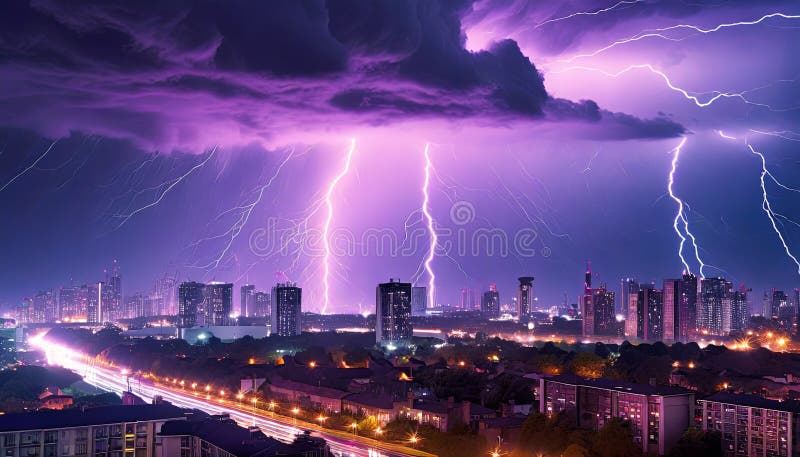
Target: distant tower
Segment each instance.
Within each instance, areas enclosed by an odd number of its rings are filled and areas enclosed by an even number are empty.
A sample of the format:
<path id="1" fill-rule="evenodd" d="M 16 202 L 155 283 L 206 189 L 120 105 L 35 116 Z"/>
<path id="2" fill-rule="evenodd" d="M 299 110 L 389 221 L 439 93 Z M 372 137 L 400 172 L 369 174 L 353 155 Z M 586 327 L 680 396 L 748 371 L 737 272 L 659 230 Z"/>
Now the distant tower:
<path id="1" fill-rule="evenodd" d="M 427 312 L 427 306 L 428 308 L 427 299 L 427 287 L 423 286 L 412 286 L 411 296 L 412 316 L 425 316 Z"/>
<path id="2" fill-rule="evenodd" d="M 232 312 L 233 284 L 229 283 L 212 282 L 205 285 L 205 301 L 204 305 L 205 317 L 205 326 L 222 326 L 229 325 L 231 312 Z"/>
<path id="3" fill-rule="evenodd" d="M 527 322 L 531 315 L 533 303 L 533 285 L 534 277 L 530 276 L 531 277 L 518 277 L 519 284 L 519 288 L 517 304 L 517 317 L 520 322 Z"/>
<path id="4" fill-rule="evenodd" d="M 595 332 L 595 311 L 593 301 L 592 281 L 591 272 L 591 262 L 587 261 L 587 265 L 585 274 L 584 289 L 583 295 L 581 299 L 582 329 L 582 333 L 584 337 L 594 336 Z"/>
<path id="5" fill-rule="evenodd" d="M 270 325 L 271 333 L 281 336 L 292 336 L 301 334 L 302 290 L 295 283 L 288 282 L 276 284 L 272 289 L 271 298 Z"/>
<path id="6" fill-rule="evenodd" d="M 484 292 L 481 302 L 481 312 L 484 317 L 489 318 L 496 318 L 500 316 L 500 302 L 496 284 L 491 284 L 488 291 Z"/>
<path id="7" fill-rule="evenodd" d="M 391 279 L 388 283 L 377 284 L 376 293 L 376 343 L 381 344 L 396 343 L 406 343 L 412 336 L 413 330 L 411 322 L 411 300 L 412 288 L 411 283 L 403 283 L 398 279 Z"/>
<path id="8" fill-rule="evenodd" d="M 255 285 L 249 284 L 241 286 L 240 291 L 241 296 L 240 300 L 239 315 L 246 317 L 251 317 L 256 315 L 255 310 Z"/>
<path id="9" fill-rule="evenodd" d="M 197 321 L 198 313 L 203 310 L 205 284 L 197 282 L 184 282 L 179 285 L 178 315 L 177 326 L 183 328 L 191 328 L 197 326 Z M 136 314 L 146 315 L 145 311 Z"/>

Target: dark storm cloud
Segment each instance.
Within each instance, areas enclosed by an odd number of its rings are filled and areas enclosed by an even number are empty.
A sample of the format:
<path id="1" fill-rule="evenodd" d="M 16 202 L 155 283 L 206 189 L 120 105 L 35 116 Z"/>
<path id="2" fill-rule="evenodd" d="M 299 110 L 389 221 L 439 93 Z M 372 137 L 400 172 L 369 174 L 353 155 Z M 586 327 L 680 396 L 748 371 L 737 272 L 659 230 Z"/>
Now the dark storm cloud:
<path id="1" fill-rule="evenodd" d="M 539 52 L 556 55 L 576 45 L 586 38 L 603 33 L 619 25 L 632 24 L 631 34 L 645 29 L 673 25 L 675 21 L 701 15 L 704 19 L 697 25 L 709 25 L 708 17 L 718 17 L 724 21 L 732 18 L 724 16 L 726 12 L 748 10 L 756 18 L 763 14 L 778 11 L 797 11 L 797 3 L 790 0 L 767 0 L 755 2 L 748 0 L 702 0 L 690 1 L 652 0 L 581 0 L 550 2 L 534 0 L 479 0 L 461 17 L 465 29 L 486 25 L 487 29 L 507 31 L 511 36 L 522 38 L 533 43 Z M 641 25 L 644 19 L 648 21 L 646 25 Z M 657 19 L 665 19 L 661 24 Z"/>
<path id="2" fill-rule="evenodd" d="M 294 130 L 322 130 L 364 124 L 385 124 L 419 117 L 453 119 L 476 118 L 485 123 L 524 119 L 542 119 L 612 123 L 612 130 L 625 130 L 625 137 L 659 137 L 683 130 L 676 123 L 665 129 L 666 120 L 630 122 L 627 116 L 601 115 L 581 103 L 570 109 L 548 110 L 553 106 L 540 73 L 513 40 L 503 40 L 478 53 L 467 52 L 461 18 L 471 7 L 471 2 L 317 0 L 261 2 L 230 1 L 112 2 L 10 1 L 0 4 L 0 79 L 6 89 L 0 97 L 0 113 L 9 126 L 31 128 L 48 136 L 63 136 L 74 130 L 131 139 L 148 148 L 196 147 L 218 141 L 263 140 Z"/>

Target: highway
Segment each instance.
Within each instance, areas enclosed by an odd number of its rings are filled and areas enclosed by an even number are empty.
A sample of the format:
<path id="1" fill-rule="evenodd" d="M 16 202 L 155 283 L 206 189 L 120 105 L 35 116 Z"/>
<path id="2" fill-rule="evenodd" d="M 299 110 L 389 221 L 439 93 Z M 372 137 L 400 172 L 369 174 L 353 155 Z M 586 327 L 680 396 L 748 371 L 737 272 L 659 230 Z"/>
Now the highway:
<path id="1" fill-rule="evenodd" d="M 195 409 L 211 414 L 227 414 L 242 426 L 257 426 L 266 434 L 284 442 L 291 442 L 297 434 L 309 429 L 313 430 L 314 435 L 324 438 L 336 456 L 347 457 L 436 457 L 422 451 L 391 443 L 382 442 L 361 436 L 348 437 L 346 432 L 334 431 L 323 429 L 313 424 L 305 424 L 301 427 L 296 426 L 293 420 L 279 416 L 271 416 L 269 412 L 248 407 L 234 400 L 219 400 L 201 393 L 192 393 L 142 381 L 138 378 L 130 377 L 118 368 L 102 366 L 86 356 L 66 347 L 55 344 L 42 338 L 29 338 L 29 344 L 45 352 L 49 364 L 56 365 L 75 371 L 88 383 L 101 389 L 120 394 L 130 388 L 131 392 L 149 402 L 157 395 L 179 407 Z"/>

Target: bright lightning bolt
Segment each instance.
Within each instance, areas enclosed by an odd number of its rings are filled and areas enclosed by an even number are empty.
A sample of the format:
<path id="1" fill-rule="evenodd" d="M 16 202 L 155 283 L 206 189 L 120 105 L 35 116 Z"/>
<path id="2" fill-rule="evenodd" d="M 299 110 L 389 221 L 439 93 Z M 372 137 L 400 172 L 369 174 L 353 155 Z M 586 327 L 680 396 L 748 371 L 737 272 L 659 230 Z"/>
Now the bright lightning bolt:
<path id="1" fill-rule="evenodd" d="M 578 70 L 593 72 L 599 73 L 609 77 L 616 78 L 634 70 L 645 69 L 658 76 L 662 79 L 668 88 L 679 93 L 699 107 L 704 108 L 709 106 L 721 99 L 738 99 L 749 105 L 762 107 L 774 111 L 789 111 L 797 108 L 796 107 L 784 108 L 774 108 L 768 104 L 755 102 L 747 98 L 747 94 L 772 85 L 772 84 L 739 92 L 723 92 L 719 91 L 701 92 L 694 92 L 687 90 L 675 85 L 671 80 L 668 75 L 649 64 L 634 64 L 615 72 L 609 72 L 597 68 L 586 66 L 572 66 L 550 72 L 548 73 L 557 74 Z M 705 100 L 701 99 L 700 95 L 710 95 Z"/>
<path id="2" fill-rule="evenodd" d="M 329 303 L 329 296 L 330 286 L 329 282 L 331 249 L 329 237 L 330 227 L 334 214 L 334 207 L 332 201 L 332 197 L 337 185 L 341 180 L 349 171 L 356 144 L 354 137 L 347 152 L 345 163 L 342 169 L 334 178 L 330 183 L 324 199 L 327 209 L 327 215 L 323 226 L 322 235 L 324 255 L 323 256 L 323 278 L 324 298 L 321 314 L 326 314 Z"/>
<path id="3" fill-rule="evenodd" d="M 427 142 L 424 149 L 425 168 L 424 169 L 424 180 L 422 190 L 423 195 L 422 212 L 424 216 L 430 237 L 430 241 L 429 248 L 424 261 L 424 266 L 428 276 L 428 306 L 435 306 L 434 300 L 435 294 L 435 275 L 431 265 L 435 254 L 435 249 L 438 243 L 438 236 L 435 230 L 433 217 L 430 212 L 430 202 L 429 189 L 432 166 L 430 155 L 430 146 Z"/>
<path id="4" fill-rule="evenodd" d="M 38 157 L 27 167 L 20 172 L 12 178 L 4 185 L 0 188 L 0 192 L 4 191 L 8 187 L 19 178 L 35 167 L 46 155 L 50 152 L 57 142 L 56 140 Z"/>
<path id="5" fill-rule="evenodd" d="M 618 46 L 652 37 L 659 38 L 671 41 L 681 41 L 689 37 L 671 37 L 662 33 L 677 30 L 688 30 L 702 34 L 708 34 L 716 32 L 726 28 L 755 25 L 759 24 L 768 19 L 774 18 L 793 19 L 799 19 L 800 15 L 790 15 L 778 12 L 767 14 L 755 20 L 724 23 L 711 28 L 703 28 L 689 24 L 680 24 L 672 26 L 647 30 L 626 38 L 618 40 L 608 45 L 589 53 L 576 55 L 560 61 L 568 63 L 580 58 L 585 58 L 592 57 Z"/>
<path id="6" fill-rule="evenodd" d="M 683 248 L 686 242 L 686 238 L 681 231 L 679 227 L 679 223 L 684 217 L 684 202 L 674 194 L 674 177 L 677 167 L 681 150 L 686 141 L 686 137 L 684 137 L 678 146 L 674 149 L 671 164 L 671 169 L 669 174 L 668 187 L 668 192 L 671 198 L 675 201 L 678 206 L 678 210 L 673 221 L 673 227 L 680 240 L 678 252 L 678 255 L 687 273 L 691 273 L 691 269 L 683 255 Z"/>
<path id="7" fill-rule="evenodd" d="M 623 0 L 611 6 L 593 11 L 583 11 L 570 14 L 566 16 L 550 19 L 544 21 L 535 25 L 532 29 L 537 29 L 545 25 L 566 20 L 580 16 L 592 16 L 615 10 L 619 7 L 627 5 L 634 5 L 642 2 L 645 0 Z"/>
<path id="8" fill-rule="evenodd" d="M 238 237 L 243 229 L 247 224 L 254 209 L 261 201 L 266 190 L 269 189 L 280 174 L 286 164 L 294 157 L 295 150 L 293 147 L 285 158 L 280 162 L 275 171 L 265 184 L 258 188 L 255 199 L 249 203 L 236 207 L 226 212 L 239 211 L 239 216 L 228 230 L 217 237 L 222 237 L 229 236 L 227 241 L 223 248 L 217 257 L 203 268 L 217 268 L 229 251 L 233 243 Z"/>
<path id="9" fill-rule="evenodd" d="M 118 229 L 124 225 L 128 220 L 137 214 L 147 209 L 158 205 L 169 192 L 176 186 L 198 169 L 203 167 L 215 154 L 217 150 L 217 145 L 210 152 L 205 159 L 204 159 L 199 163 L 191 168 L 184 174 L 172 180 L 168 186 L 159 195 L 154 201 L 131 212 L 123 215 L 115 216 L 123 220 L 115 227 Z"/>
<path id="10" fill-rule="evenodd" d="M 694 235 L 690 230 L 687 216 L 685 210 L 686 205 L 681 198 L 676 195 L 674 191 L 674 179 L 683 146 L 685 145 L 687 138 L 683 137 L 677 147 L 673 151 L 673 156 L 670 171 L 668 177 L 668 193 L 672 199 L 678 206 L 678 210 L 673 221 L 673 229 L 680 239 L 678 255 L 688 274 L 692 272 L 683 254 L 683 249 L 688 237 L 693 246 L 695 257 L 700 267 L 700 273 L 701 277 L 705 277 L 704 272 L 706 265 L 702 260 L 699 253 L 699 247 Z M 682 224 L 683 232 L 679 229 Z"/>
<path id="11" fill-rule="evenodd" d="M 779 228 L 775 218 L 781 216 L 772 209 L 767 190 L 766 177 L 769 176 L 773 181 L 778 182 L 772 174 L 767 168 L 767 160 L 762 153 L 755 150 L 752 145 L 748 143 L 747 148 L 761 160 L 761 173 L 760 177 L 761 189 L 761 209 L 763 209 L 772 225 L 772 228 L 780 241 L 786 254 L 797 266 L 797 274 L 800 274 L 800 263 L 792 252 Z"/>

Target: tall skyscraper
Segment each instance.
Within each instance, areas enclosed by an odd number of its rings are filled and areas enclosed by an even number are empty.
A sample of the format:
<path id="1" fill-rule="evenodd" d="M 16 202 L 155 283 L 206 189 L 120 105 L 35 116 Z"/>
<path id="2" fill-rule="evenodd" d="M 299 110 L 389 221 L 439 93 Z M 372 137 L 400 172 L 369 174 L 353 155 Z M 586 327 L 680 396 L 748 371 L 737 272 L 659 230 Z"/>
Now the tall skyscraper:
<path id="1" fill-rule="evenodd" d="M 629 300 L 629 308 L 628 317 L 626 321 L 626 336 L 646 341 L 655 341 L 662 340 L 664 336 L 664 292 L 656 289 L 653 284 L 640 284 L 640 290 L 635 294 L 631 294 Z"/>
<path id="2" fill-rule="evenodd" d="M 51 290 L 37 292 L 33 299 L 32 306 L 31 322 L 43 323 L 46 322 L 54 322 L 60 318 L 58 311 L 57 301 L 55 292 Z"/>
<path id="3" fill-rule="evenodd" d="M 179 285 L 178 292 L 179 297 L 178 304 L 177 326 L 183 328 L 190 328 L 197 326 L 197 318 L 199 313 L 203 312 L 204 308 L 205 292 L 205 284 L 197 282 L 184 282 Z"/>
<path id="4" fill-rule="evenodd" d="M 423 286 L 412 286 L 411 296 L 412 316 L 425 316 L 427 313 L 427 298 L 427 287 Z"/>
<path id="5" fill-rule="evenodd" d="M 176 298 L 178 285 L 175 278 L 166 274 L 155 281 L 152 293 L 150 296 L 152 313 L 151 315 L 173 315 L 177 314 Z"/>
<path id="6" fill-rule="evenodd" d="M 265 317 L 269 315 L 270 311 L 270 294 L 266 292 L 261 291 L 257 291 L 254 295 L 254 317 Z"/>
<path id="7" fill-rule="evenodd" d="M 779 319 L 781 307 L 785 307 L 788 303 L 788 297 L 786 293 L 781 290 L 777 290 L 773 289 L 771 297 L 771 317 L 774 319 Z"/>
<path id="8" fill-rule="evenodd" d="M 689 341 L 695 339 L 697 332 L 697 327 L 698 285 L 698 277 L 690 273 L 684 273 L 681 278 L 680 290 L 680 294 L 678 302 L 678 332 L 675 338 L 680 341 Z"/>
<path id="9" fill-rule="evenodd" d="M 205 299 L 204 303 L 205 321 L 205 326 L 223 326 L 230 325 L 231 321 L 233 290 L 233 283 L 209 282 L 205 287 Z"/>
<path id="10" fill-rule="evenodd" d="M 488 291 L 483 293 L 481 304 L 481 312 L 484 317 L 489 318 L 498 318 L 500 315 L 500 304 L 499 293 L 496 284 L 491 284 Z"/>
<path id="11" fill-rule="evenodd" d="M 146 296 L 142 292 L 138 292 L 124 298 L 124 313 L 126 318 L 138 318 L 147 316 L 145 305 Z"/>
<path id="12" fill-rule="evenodd" d="M 241 296 L 240 301 L 239 314 L 240 316 L 249 317 L 255 316 L 255 285 L 249 284 L 241 286 L 240 291 Z"/>
<path id="13" fill-rule="evenodd" d="M 616 336 L 618 333 L 618 325 L 616 319 L 615 308 L 616 296 L 615 292 L 607 290 L 605 283 L 593 290 L 592 301 L 594 320 L 594 326 L 593 331 L 594 335 L 611 336 Z"/>
<path id="14" fill-rule="evenodd" d="M 61 312 L 61 320 L 66 322 L 86 320 L 86 306 L 88 298 L 86 286 L 80 287 L 71 285 L 68 287 L 62 287 L 58 292 L 58 305 Z"/>
<path id="15" fill-rule="evenodd" d="M 399 343 L 405 343 L 412 337 L 411 310 L 411 297 L 412 287 L 410 283 L 403 283 L 398 279 L 392 279 L 387 283 L 380 283 L 376 289 L 376 340 L 378 344 Z"/>
<path id="16" fill-rule="evenodd" d="M 664 280 L 663 291 L 663 324 L 664 328 L 663 339 L 666 342 L 680 341 L 685 342 L 693 339 L 696 332 L 697 306 L 697 277 L 691 274 L 683 274 L 680 279 L 670 279 Z"/>
<path id="17" fill-rule="evenodd" d="M 698 303 L 697 324 L 699 329 L 708 331 L 710 335 L 725 335 L 730 332 L 731 322 L 731 304 L 732 284 L 723 278 L 705 278 L 700 280 L 700 299 Z"/>
<path id="18" fill-rule="evenodd" d="M 519 284 L 519 289 L 517 303 L 517 319 L 521 322 L 527 322 L 529 319 L 532 311 L 533 303 L 533 285 L 534 277 L 518 277 Z"/>
<path id="19" fill-rule="evenodd" d="M 103 305 L 106 318 L 110 320 L 114 320 L 123 317 L 122 284 L 122 279 L 119 269 L 118 262 L 114 260 L 110 277 L 107 269 L 105 272 L 105 277 L 103 291 Z"/>
<path id="20" fill-rule="evenodd" d="M 587 268 L 586 268 L 583 294 L 580 298 L 579 303 L 580 301 L 582 320 L 582 333 L 584 337 L 594 336 L 595 332 L 595 311 L 593 301 L 592 279 L 591 276 L 590 263 L 587 262 Z"/>
<path id="21" fill-rule="evenodd" d="M 87 304 L 87 322 L 91 324 L 103 324 L 106 315 L 103 305 L 103 292 L 104 284 L 101 280 L 101 282 L 86 284 L 84 287 L 86 288 Z"/>
<path id="22" fill-rule="evenodd" d="M 628 314 L 630 295 L 633 294 L 638 293 L 639 287 L 638 280 L 633 278 L 624 278 L 621 280 L 620 291 L 620 298 L 616 312 L 627 318 L 627 312 Z"/>
<path id="23" fill-rule="evenodd" d="M 744 285 L 741 285 L 738 290 L 733 292 L 731 299 L 731 320 L 730 331 L 741 331 L 747 328 L 749 323 L 750 315 L 748 297 L 747 298 L 748 292 Z"/>
<path id="24" fill-rule="evenodd" d="M 296 286 L 296 283 L 279 283 L 272 287 L 270 320 L 271 332 L 279 336 L 288 336 L 299 335 L 301 332 L 302 300 L 302 289 Z"/>

